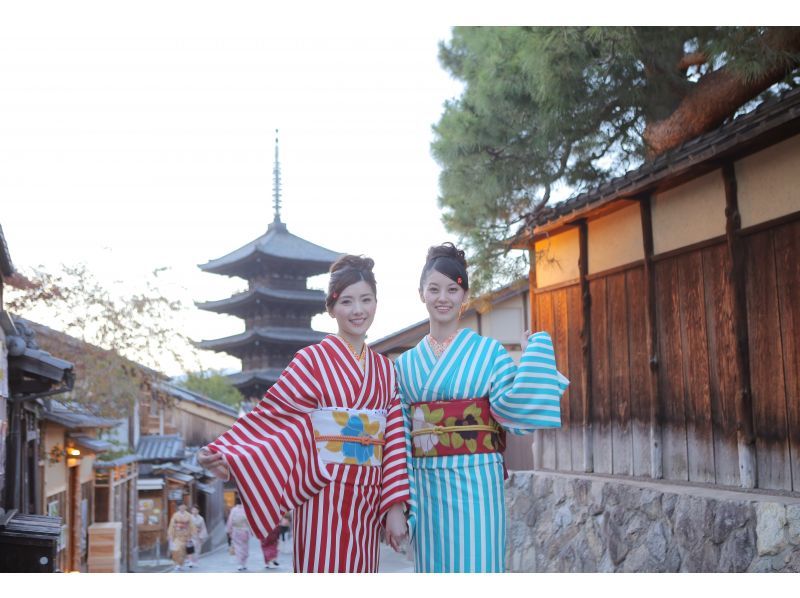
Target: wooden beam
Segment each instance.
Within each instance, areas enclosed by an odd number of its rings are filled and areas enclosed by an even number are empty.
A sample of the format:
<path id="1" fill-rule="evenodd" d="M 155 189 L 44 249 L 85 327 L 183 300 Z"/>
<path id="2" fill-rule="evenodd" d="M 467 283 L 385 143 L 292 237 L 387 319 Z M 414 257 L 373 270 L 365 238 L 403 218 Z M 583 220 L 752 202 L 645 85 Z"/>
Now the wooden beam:
<path id="1" fill-rule="evenodd" d="M 537 277 L 536 272 L 536 265 L 537 260 L 535 246 L 535 242 L 531 241 L 528 246 L 529 252 L 529 284 L 530 330 L 534 332 L 539 331 L 538 324 L 536 298 Z M 532 452 L 533 463 L 532 467 L 534 470 L 541 467 L 543 459 L 542 432 L 536 429 L 533 434 L 531 450 Z"/>
<path id="2" fill-rule="evenodd" d="M 645 256 L 644 261 L 646 319 L 646 340 L 649 359 L 650 431 L 651 476 L 654 480 L 663 478 L 662 433 L 663 412 L 658 389 L 659 360 L 658 347 L 655 283 L 653 234 L 652 227 L 651 196 L 647 195 L 640 200 L 640 209 L 644 252 Z"/>
<path id="3" fill-rule="evenodd" d="M 581 395 L 583 418 L 583 472 L 594 472 L 593 440 L 591 387 L 592 379 L 591 368 L 592 362 L 591 323 L 591 296 L 588 275 L 588 223 L 585 219 L 579 222 L 579 264 L 582 316 L 581 328 L 582 374 L 582 397 Z"/>
<path id="4" fill-rule="evenodd" d="M 730 266 L 727 276 L 732 292 L 734 323 L 736 339 L 734 361 L 739 386 L 735 397 L 737 424 L 737 442 L 739 461 L 740 485 L 745 488 L 756 488 L 758 476 L 755 449 L 755 442 L 749 358 L 745 280 L 745 259 L 743 242 L 739 234 L 741 227 L 741 218 L 739 213 L 737 183 L 734 164 L 726 161 L 722 169 L 726 201 L 726 236 Z"/>

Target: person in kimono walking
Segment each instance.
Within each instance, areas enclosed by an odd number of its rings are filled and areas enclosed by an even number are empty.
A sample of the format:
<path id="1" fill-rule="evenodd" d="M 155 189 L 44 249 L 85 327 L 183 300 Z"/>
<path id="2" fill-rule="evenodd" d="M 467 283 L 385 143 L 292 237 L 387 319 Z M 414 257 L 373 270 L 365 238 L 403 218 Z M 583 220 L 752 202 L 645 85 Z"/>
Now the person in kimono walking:
<path id="1" fill-rule="evenodd" d="M 191 516 L 195 530 L 195 534 L 191 540 L 193 550 L 188 556 L 189 568 L 199 565 L 199 555 L 202 551 L 202 547 L 208 536 L 206 525 L 197 505 L 194 505 L 191 510 Z"/>
<path id="2" fill-rule="evenodd" d="M 237 571 L 243 571 L 247 569 L 247 562 L 249 555 L 249 542 L 251 534 L 250 528 L 244 508 L 239 498 L 237 497 L 235 506 L 230 511 L 226 526 L 226 531 L 230 537 L 236 560 L 238 564 Z"/>
<path id="3" fill-rule="evenodd" d="M 176 511 L 171 518 L 169 524 L 167 532 L 172 559 L 175 564 L 174 571 L 182 571 L 187 554 L 187 543 L 189 543 L 196 532 L 191 515 L 187 512 L 187 508 L 185 504 L 179 504 Z"/>
<path id="4" fill-rule="evenodd" d="M 538 428 L 560 427 L 560 398 L 570 382 L 557 371 L 552 342 L 547 332 L 525 333 L 521 345 L 524 351 L 518 368 L 501 343 L 459 326 L 459 316 L 470 295 L 465 253 L 448 243 L 430 248 L 420 279 L 419 294 L 430 316 L 430 333 L 415 347 L 398 357 L 396 365 L 404 411 L 411 499 L 409 521 L 416 572 L 505 572 L 505 520 L 503 451 L 506 433 L 523 434 Z"/>
<path id="5" fill-rule="evenodd" d="M 231 429 L 199 452 L 199 463 L 225 480 L 230 474 L 237 485 L 250 526 L 259 539 L 265 539 L 280 523 L 283 515 L 292 509 L 293 570 L 303 572 L 374 572 L 378 570 L 380 528 L 384 526 L 388 542 L 398 551 L 407 531 L 404 511 L 409 498 L 402 410 L 397 394 L 394 369 L 390 360 L 369 350 L 364 337 L 373 321 L 378 302 L 372 259 L 345 255 L 332 265 L 326 304 L 328 313 L 337 321 L 338 333 L 326 336 L 321 342 L 300 350 L 257 406 L 238 420 Z"/>
<path id="6" fill-rule="evenodd" d="M 279 562 L 277 561 L 280 536 L 280 525 L 273 530 L 264 538 L 260 540 L 261 549 L 266 569 L 273 569 L 279 567 Z"/>

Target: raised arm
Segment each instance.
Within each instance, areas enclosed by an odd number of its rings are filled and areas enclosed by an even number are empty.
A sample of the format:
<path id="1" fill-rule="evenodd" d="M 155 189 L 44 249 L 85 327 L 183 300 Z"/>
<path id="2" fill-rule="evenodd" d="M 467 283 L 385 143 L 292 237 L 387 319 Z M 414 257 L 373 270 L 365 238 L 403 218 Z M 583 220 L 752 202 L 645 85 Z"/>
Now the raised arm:
<path id="1" fill-rule="evenodd" d="M 552 340 L 547 332 L 538 332 L 529 336 L 518 368 L 504 347 L 498 343 L 498 347 L 493 368 L 490 401 L 493 415 L 503 428 L 514 434 L 521 434 L 542 428 L 556 428 L 561 426 L 561 415 L 560 400 L 570 382 L 556 368 L 556 363 Z"/>

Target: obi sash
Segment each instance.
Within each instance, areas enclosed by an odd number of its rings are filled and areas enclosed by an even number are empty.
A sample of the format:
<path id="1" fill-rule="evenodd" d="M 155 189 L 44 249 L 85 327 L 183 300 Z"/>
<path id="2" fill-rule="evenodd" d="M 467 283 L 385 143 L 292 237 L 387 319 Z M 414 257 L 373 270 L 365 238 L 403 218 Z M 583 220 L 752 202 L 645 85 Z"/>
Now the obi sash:
<path id="1" fill-rule="evenodd" d="M 414 457 L 429 457 L 501 452 L 505 449 L 505 433 L 492 417 L 488 398 L 468 399 L 421 402 L 411 404 L 412 443 Z"/>
<path id="2" fill-rule="evenodd" d="M 326 463 L 372 466 L 380 466 L 382 461 L 387 411 L 337 408 L 319 408 L 310 413 L 317 448 L 320 460 Z"/>

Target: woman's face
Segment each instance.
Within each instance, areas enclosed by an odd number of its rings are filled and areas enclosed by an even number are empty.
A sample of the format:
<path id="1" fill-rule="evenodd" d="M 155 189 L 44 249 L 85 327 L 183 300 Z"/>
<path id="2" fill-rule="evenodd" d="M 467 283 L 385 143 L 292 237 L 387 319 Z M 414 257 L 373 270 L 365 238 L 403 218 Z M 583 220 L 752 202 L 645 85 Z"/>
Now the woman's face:
<path id="1" fill-rule="evenodd" d="M 433 268 L 425 277 L 423 287 L 420 292 L 420 297 L 425 304 L 432 322 L 443 324 L 451 323 L 459 318 L 461 306 L 468 297 L 468 292 L 451 279 Z"/>
<path id="2" fill-rule="evenodd" d="M 369 284 L 364 281 L 359 281 L 345 288 L 338 296 L 334 305 L 329 311 L 330 315 L 336 319 L 339 329 L 339 334 L 348 340 L 363 338 L 374 319 L 377 303 L 375 294 Z"/>

